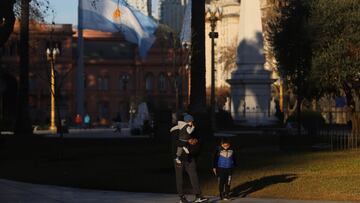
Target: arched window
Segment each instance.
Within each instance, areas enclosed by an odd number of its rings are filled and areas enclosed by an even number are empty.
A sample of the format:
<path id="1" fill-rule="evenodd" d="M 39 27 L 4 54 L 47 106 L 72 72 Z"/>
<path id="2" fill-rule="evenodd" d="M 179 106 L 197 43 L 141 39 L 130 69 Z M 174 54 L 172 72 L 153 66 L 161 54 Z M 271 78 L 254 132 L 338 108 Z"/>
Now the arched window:
<path id="1" fill-rule="evenodd" d="M 131 89 L 131 76 L 128 74 L 122 74 L 121 76 L 120 74 L 119 83 L 119 89 L 122 91 L 129 91 L 127 90 Z"/>
<path id="2" fill-rule="evenodd" d="M 31 91 L 35 91 L 37 89 L 38 85 L 39 84 L 36 76 L 34 75 L 30 75 L 29 78 L 29 90 Z"/>
<path id="3" fill-rule="evenodd" d="M 153 91 L 153 75 L 149 73 L 149 74 L 146 75 L 145 80 L 145 90 L 151 92 L 149 91 Z"/>
<path id="4" fill-rule="evenodd" d="M 99 78 L 98 76 L 97 82 L 98 90 L 104 90 L 102 91 L 107 90 L 108 90 L 109 86 L 108 83 L 109 85 L 109 78 L 104 76 L 100 76 Z"/>
<path id="5" fill-rule="evenodd" d="M 158 80 L 158 87 L 159 91 L 163 92 L 166 91 L 166 78 L 164 74 L 162 73 L 160 73 Z"/>
<path id="6" fill-rule="evenodd" d="M 100 101 L 98 104 L 98 114 L 100 118 L 108 118 L 109 116 L 109 102 L 107 101 Z"/>

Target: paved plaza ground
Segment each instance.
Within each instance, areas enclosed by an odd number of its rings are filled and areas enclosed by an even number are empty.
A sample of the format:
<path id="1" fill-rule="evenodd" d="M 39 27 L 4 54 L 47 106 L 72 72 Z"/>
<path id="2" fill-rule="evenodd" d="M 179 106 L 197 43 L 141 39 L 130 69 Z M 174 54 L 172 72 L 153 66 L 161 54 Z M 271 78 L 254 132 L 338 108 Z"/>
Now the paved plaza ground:
<path id="1" fill-rule="evenodd" d="M 5 203 L 80 203 L 131 203 L 174 203 L 179 201 L 175 194 L 142 193 L 122 192 L 115 191 L 93 190 L 81 189 L 64 187 L 32 184 L 0 179 L 0 202 Z M 244 198 L 239 198 L 230 201 L 234 203 L 349 203 L 351 202 L 328 201 L 312 201 L 292 200 L 270 199 Z M 215 197 L 210 197 L 209 202 L 221 202 Z M 187 199 L 191 199 L 194 197 L 189 195 Z"/>
<path id="2" fill-rule="evenodd" d="M 140 135 L 132 136 L 130 132 L 130 128 L 123 128 L 121 129 L 121 133 L 117 132 L 113 132 L 116 130 L 113 128 L 99 128 L 85 129 L 71 128 L 70 130 L 69 128 L 69 133 L 65 133 L 64 136 L 66 138 L 129 138 L 133 137 L 134 138 L 139 137 L 137 138 L 141 137 L 143 138 L 148 136 L 145 135 Z M 58 134 L 54 134 L 47 130 L 38 130 L 33 132 L 35 133 L 33 134 L 40 135 L 44 135 L 50 137 L 54 137 L 58 136 Z"/>
<path id="3" fill-rule="evenodd" d="M 94 129 L 70 129 L 70 133 L 65 135 L 64 142 L 59 142 L 59 138 L 50 138 L 58 136 L 45 131 L 37 131 L 39 137 L 22 142 L 7 135 L 1 148 L 0 187 L 0 203 L 24 202 L 28 203 L 49 202 L 131 202 L 148 202 L 165 203 L 178 202 L 175 185 L 175 177 L 171 161 L 169 140 L 149 139 L 149 136 L 130 135 L 129 130 L 124 128 L 121 134 L 115 133 L 113 128 Z M 332 152 L 282 152 L 276 144 L 277 137 L 272 135 L 264 136 L 258 130 L 249 132 L 221 132 L 216 136 L 232 136 L 232 140 L 239 145 L 241 162 L 233 181 L 233 192 L 238 197 L 230 202 L 239 203 L 334 203 L 342 201 L 307 201 L 311 200 L 338 200 L 359 201 L 359 155 L 358 151 Z M 217 187 L 215 179 L 209 172 L 209 160 L 216 140 L 209 139 L 203 147 L 198 166 L 203 194 L 215 197 L 217 193 Z M 210 197 L 210 202 L 219 202 L 218 198 Z M 187 193 L 192 192 L 187 184 Z M 188 199 L 193 200 L 193 196 L 189 194 Z M 287 199 L 305 199 L 303 200 L 285 200 Z M 131 163 L 129 166 L 123 163 Z M 274 199 L 264 199 L 270 197 Z"/>
<path id="4" fill-rule="evenodd" d="M 130 128 L 123 128 L 121 129 L 121 133 L 117 132 L 113 132 L 116 130 L 113 128 L 108 127 L 110 128 L 94 128 L 88 129 L 70 128 L 68 133 L 63 134 L 64 138 L 145 138 L 150 137 L 147 135 L 131 135 L 130 130 Z M 48 137 L 57 137 L 60 135 L 55 133 L 48 130 L 34 130 L 34 135 L 36 135 Z M 4 131 L 0 133 L 3 134 L 13 134 L 13 132 Z"/>

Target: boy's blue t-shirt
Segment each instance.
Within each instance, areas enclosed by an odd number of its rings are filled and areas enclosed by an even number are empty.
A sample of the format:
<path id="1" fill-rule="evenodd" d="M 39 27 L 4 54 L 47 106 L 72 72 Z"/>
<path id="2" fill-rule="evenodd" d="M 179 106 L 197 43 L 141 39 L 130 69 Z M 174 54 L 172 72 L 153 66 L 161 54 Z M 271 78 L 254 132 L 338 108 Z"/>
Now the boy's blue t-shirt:
<path id="1" fill-rule="evenodd" d="M 226 150 L 224 148 L 220 147 L 219 147 L 215 154 L 214 161 L 214 168 L 223 168 L 228 169 L 232 168 L 236 166 L 235 155 L 234 150 L 231 148 L 230 148 Z"/>
<path id="2" fill-rule="evenodd" d="M 232 168 L 234 167 L 233 154 L 233 150 L 221 150 L 219 155 L 218 162 L 218 167 L 221 168 Z"/>

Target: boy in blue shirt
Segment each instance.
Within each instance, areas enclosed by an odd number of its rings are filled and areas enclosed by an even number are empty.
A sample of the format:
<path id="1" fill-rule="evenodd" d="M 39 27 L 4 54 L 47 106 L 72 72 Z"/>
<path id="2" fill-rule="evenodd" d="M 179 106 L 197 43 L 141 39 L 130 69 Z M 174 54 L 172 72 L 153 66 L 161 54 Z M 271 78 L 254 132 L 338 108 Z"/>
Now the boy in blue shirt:
<path id="1" fill-rule="evenodd" d="M 226 139 L 222 139 L 220 146 L 218 146 L 216 151 L 215 152 L 213 162 L 213 170 L 214 174 L 218 177 L 220 198 L 222 200 L 229 200 L 230 197 L 229 197 L 231 181 L 233 168 L 236 167 L 236 163 L 235 152 L 231 145 L 230 141 Z"/>

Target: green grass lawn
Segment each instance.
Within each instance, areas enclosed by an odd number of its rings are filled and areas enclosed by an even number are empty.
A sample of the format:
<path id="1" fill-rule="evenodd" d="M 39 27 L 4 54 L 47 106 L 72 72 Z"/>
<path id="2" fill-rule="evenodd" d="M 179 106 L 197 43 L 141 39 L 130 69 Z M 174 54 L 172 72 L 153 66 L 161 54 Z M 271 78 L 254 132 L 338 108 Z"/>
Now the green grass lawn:
<path id="1" fill-rule="evenodd" d="M 0 177 L 15 180 L 38 183 L 87 188 L 130 191 L 175 193 L 175 175 L 173 170 L 170 143 L 169 141 L 155 141 L 146 139 L 90 140 L 67 140 L 61 145 L 59 140 L 53 139 L 37 139 L 20 142 L 16 141 L 9 141 L 1 143 L 0 156 Z M 281 152 L 274 150 L 248 150 L 255 145 L 267 144 L 248 139 L 239 138 L 235 140 L 239 149 L 239 166 L 234 173 L 232 187 L 235 195 L 242 197 L 262 197 L 300 199 L 348 200 L 360 200 L 360 152 L 355 151 L 337 152 Z M 201 155 L 198 160 L 198 169 L 203 193 L 207 195 L 217 195 L 217 186 L 216 180 L 211 173 L 211 156 L 215 141 L 208 141 L 203 145 Z M 62 148 L 63 154 L 59 155 Z"/>

